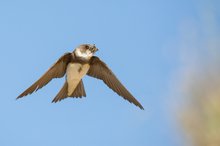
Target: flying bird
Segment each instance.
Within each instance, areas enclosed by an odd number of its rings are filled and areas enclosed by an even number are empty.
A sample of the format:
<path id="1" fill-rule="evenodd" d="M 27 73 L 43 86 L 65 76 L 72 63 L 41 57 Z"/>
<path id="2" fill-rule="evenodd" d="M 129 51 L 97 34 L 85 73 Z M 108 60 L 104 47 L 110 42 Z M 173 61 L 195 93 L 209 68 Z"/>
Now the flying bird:
<path id="1" fill-rule="evenodd" d="M 63 86 L 52 102 L 57 102 L 62 100 L 68 97 L 73 97 L 77 98 L 86 97 L 86 94 L 83 83 L 82 78 L 86 75 L 102 80 L 106 85 L 119 95 L 125 99 L 139 107 L 140 109 L 144 109 L 143 107 L 125 87 L 117 78 L 107 65 L 96 56 L 93 55 L 99 50 L 94 44 L 82 44 L 75 49 L 72 53 L 66 53 L 58 59 L 58 61 L 45 73 L 33 84 L 16 98 L 18 99 L 40 89 L 47 84 L 54 78 L 60 78 L 66 75 L 66 79 Z"/>

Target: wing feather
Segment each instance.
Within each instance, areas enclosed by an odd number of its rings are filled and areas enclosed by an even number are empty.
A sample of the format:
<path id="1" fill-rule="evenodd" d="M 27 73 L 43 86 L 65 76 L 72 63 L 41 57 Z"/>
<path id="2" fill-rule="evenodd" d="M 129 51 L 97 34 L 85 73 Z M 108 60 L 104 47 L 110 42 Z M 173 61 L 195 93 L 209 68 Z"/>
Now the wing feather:
<path id="1" fill-rule="evenodd" d="M 67 53 L 65 54 L 60 58 L 58 60 L 55 64 L 50 67 L 48 71 L 44 74 L 33 84 L 27 89 L 17 97 L 17 99 L 32 93 L 35 91 L 39 90 L 40 89 L 47 84 L 54 78 L 60 78 L 64 76 L 66 72 L 66 68 L 68 63 L 70 62 L 71 58 L 71 53 Z"/>
<path id="2" fill-rule="evenodd" d="M 119 95 L 123 97 L 125 99 L 139 107 L 141 108 L 139 109 L 144 109 L 143 107 L 133 96 L 123 85 L 117 78 L 114 74 L 103 61 L 101 61 L 98 57 L 94 56 L 91 58 L 90 67 L 90 68 L 87 74 L 88 75 L 94 77 L 98 79 L 103 80 L 104 83 L 115 92 Z"/>

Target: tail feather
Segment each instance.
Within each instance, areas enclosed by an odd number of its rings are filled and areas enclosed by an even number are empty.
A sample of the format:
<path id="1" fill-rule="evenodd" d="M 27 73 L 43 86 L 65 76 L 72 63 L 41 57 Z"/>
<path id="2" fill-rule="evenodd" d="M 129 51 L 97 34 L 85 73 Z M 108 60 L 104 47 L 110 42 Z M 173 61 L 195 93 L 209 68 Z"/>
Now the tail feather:
<path id="1" fill-rule="evenodd" d="M 86 94 L 82 80 L 81 80 L 77 86 L 75 90 L 71 96 L 72 97 L 74 97 L 79 98 L 77 97 L 81 98 L 83 95 L 85 98 Z"/>
<path id="2" fill-rule="evenodd" d="M 79 98 L 77 97 L 81 98 L 82 96 L 86 97 L 86 93 L 84 87 L 82 79 L 79 83 L 71 96 L 68 96 L 68 85 L 66 81 L 63 86 L 59 92 L 53 100 L 52 102 L 56 103 L 57 102 L 62 100 L 68 97 L 74 97 Z"/>

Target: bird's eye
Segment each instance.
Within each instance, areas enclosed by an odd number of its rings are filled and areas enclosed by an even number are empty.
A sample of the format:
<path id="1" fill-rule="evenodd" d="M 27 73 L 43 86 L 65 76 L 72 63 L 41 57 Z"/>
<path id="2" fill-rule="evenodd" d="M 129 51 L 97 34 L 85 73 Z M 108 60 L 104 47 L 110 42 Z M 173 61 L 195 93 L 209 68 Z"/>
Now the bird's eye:
<path id="1" fill-rule="evenodd" d="M 87 45 L 84 46 L 86 47 L 84 48 L 89 49 L 89 46 Z"/>

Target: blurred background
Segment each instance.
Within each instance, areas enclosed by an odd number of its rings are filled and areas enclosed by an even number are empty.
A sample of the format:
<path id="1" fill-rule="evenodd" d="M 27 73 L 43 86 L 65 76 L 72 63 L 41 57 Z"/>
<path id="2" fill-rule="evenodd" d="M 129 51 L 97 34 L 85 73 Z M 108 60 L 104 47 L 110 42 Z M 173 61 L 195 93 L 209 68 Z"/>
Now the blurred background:
<path id="1" fill-rule="evenodd" d="M 123 145 L 130 146 L 220 146 L 220 81 L 219 77 L 220 71 L 220 0 L 183 0 L 179 1 L 171 0 L 123 0 L 119 1 L 113 0 L 106 1 L 96 0 L 91 1 L 87 0 L 49 0 L 45 1 L 11 0 L 6 1 L 0 0 L 0 7 L 0 64 L 1 68 L 0 77 L 1 100 L 0 105 L 0 145 L 5 146 L 15 145 L 20 146 L 58 146 L 62 145 L 79 146 L 95 146 L 99 145 L 110 146 L 119 146 Z M 122 82 L 142 104 L 146 110 L 143 111 L 123 99 L 112 91 L 101 81 L 88 77 L 83 80 L 87 94 L 87 98 L 77 99 L 70 98 L 56 104 L 50 103 L 63 85 L 64 78 L 54 80 L 37 92 L 19 100 L 15 100 L 17 96 L 35 81 L 63 54 L 71 51 L 78 45 L 84 43 L 96 44 L 100 51 L 96 54 L 109 66 Z"/>

